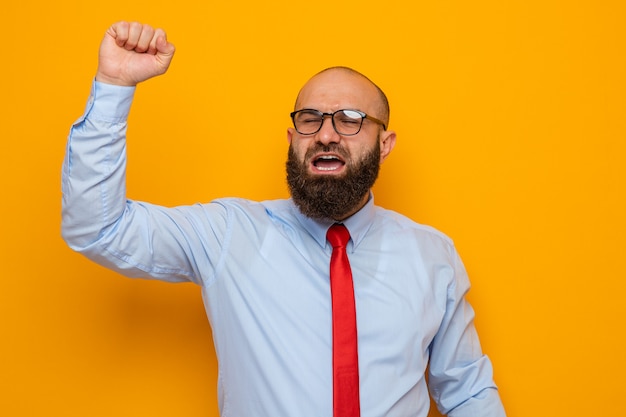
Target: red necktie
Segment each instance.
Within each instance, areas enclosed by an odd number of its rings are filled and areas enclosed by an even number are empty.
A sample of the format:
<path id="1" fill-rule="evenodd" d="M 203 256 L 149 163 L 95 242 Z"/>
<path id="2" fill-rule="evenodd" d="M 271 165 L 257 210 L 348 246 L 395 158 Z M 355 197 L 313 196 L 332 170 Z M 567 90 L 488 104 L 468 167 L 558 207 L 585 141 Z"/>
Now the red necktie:
<path id="1" fill-rule="evenodd" d="M 353 284 L 351 270 L 346 250 L 346 245 L 350 238 L 348 230 L 342 224 L 335 224 L 327 231 L 327 239 L 333 248 L 330 266 L 330 275 L 332 306 L 333 332 L 333 389 L 334 417 L 360 417 L 359 390 L 359 382 L 356 315 Z"/>

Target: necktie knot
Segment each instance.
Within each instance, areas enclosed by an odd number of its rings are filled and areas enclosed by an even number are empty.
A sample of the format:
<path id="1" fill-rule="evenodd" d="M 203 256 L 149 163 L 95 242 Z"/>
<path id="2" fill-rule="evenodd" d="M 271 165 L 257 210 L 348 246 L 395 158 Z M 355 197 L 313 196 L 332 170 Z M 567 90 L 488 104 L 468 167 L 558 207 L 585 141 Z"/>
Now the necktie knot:
<path id="1" fill-rule="evenodd" d="M 329 242 L 333 248 L 346 247 L 348 240 L 349 242 L 350 236 L 348 229 L 342 224 L 334 224 L 328 229 L 326 237 Z"/>

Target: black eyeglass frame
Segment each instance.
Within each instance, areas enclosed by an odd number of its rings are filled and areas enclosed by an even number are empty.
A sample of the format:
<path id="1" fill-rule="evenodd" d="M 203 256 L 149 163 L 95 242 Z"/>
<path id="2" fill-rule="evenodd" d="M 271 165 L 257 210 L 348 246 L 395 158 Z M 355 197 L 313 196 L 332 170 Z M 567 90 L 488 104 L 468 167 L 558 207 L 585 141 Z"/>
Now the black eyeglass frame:
<path id="1" fill-rule="evenodd" d="M 387 130 L 385 123 L 381 120 L 368 115 L 364 112 L 353 109 L 341 109 L 331 113 L 326 112 L 322 112 L 318 110 L 305 108 L 290 113 L 290 114 L 294 127 L 299 134 L 304 135 L 312 135 L 318 133 L 322 128 L 325 117 L 330 117 L 333 128 L 338 135 L 347 136 L 353 136 L 358 134 L 362 127 L 365 118 L 383 126 L 383 130 Z M 335 122 L 334 115 L 341 112 L 346 112 L 344 111 L 356 112 L 361 118 L 361 122 L 358 129 L 355 133 L 346 134 L 338 131 Z M 302 112 L 307 112 L 316 114 L 322 117 L 318 129 L 310 133 L 303 133 L 299 131 L 296 125 L 295 116 Z"/>

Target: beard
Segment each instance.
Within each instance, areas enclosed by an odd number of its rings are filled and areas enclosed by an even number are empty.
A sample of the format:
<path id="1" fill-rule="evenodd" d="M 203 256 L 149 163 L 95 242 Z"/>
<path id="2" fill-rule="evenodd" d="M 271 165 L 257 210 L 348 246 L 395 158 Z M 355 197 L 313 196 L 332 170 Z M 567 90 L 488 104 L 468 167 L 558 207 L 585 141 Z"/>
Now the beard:
<path id="1" fill-rule="evenodd" d="M 318 143 L 307 151 L 303 160 L 299 161 L 291 144 L 289 148 L 286 166 L 288 184 L 293 201 L 299 209 L 305 216 L 316 219 L 329 219 L 338 220 L 343 218 L 359 209 L 365 195 L 367 195 L 377 179 L 380 167 L 380 144 L 378 140 L 375 145 L 362 159 L 352 162 L 346 150 L 334 143 L 327 146 Z M 309 173 L 307 161 L 309 156 L 321 151 L 326 152 L 335 152 L 343 157 L 346 162 L 345 173 L 338 177 L 327 175 L 315 175 Z"/>

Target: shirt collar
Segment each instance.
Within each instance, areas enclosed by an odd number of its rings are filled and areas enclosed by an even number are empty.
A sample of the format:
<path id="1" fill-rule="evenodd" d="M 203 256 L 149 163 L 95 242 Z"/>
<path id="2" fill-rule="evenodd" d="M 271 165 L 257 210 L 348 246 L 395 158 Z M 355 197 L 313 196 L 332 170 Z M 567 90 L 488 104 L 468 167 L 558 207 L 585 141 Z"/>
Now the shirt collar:
<path id="1" fill-rule="evenodd" d="M 365 206 L 357 212 L 342 222 L 346 227 L 350 233 L 353 250 L 358 246 L 371 226 L 375 215 L 375 210 L 373 193 L 370 192 L 370 196 Z M 294 203 L 295 216 L 303 226 L 322 248 L 327 244 L 326 238 L 326 234 L 329 227 L 336 222 L 330 219 L 312 219 L 302 214 Z"/>

